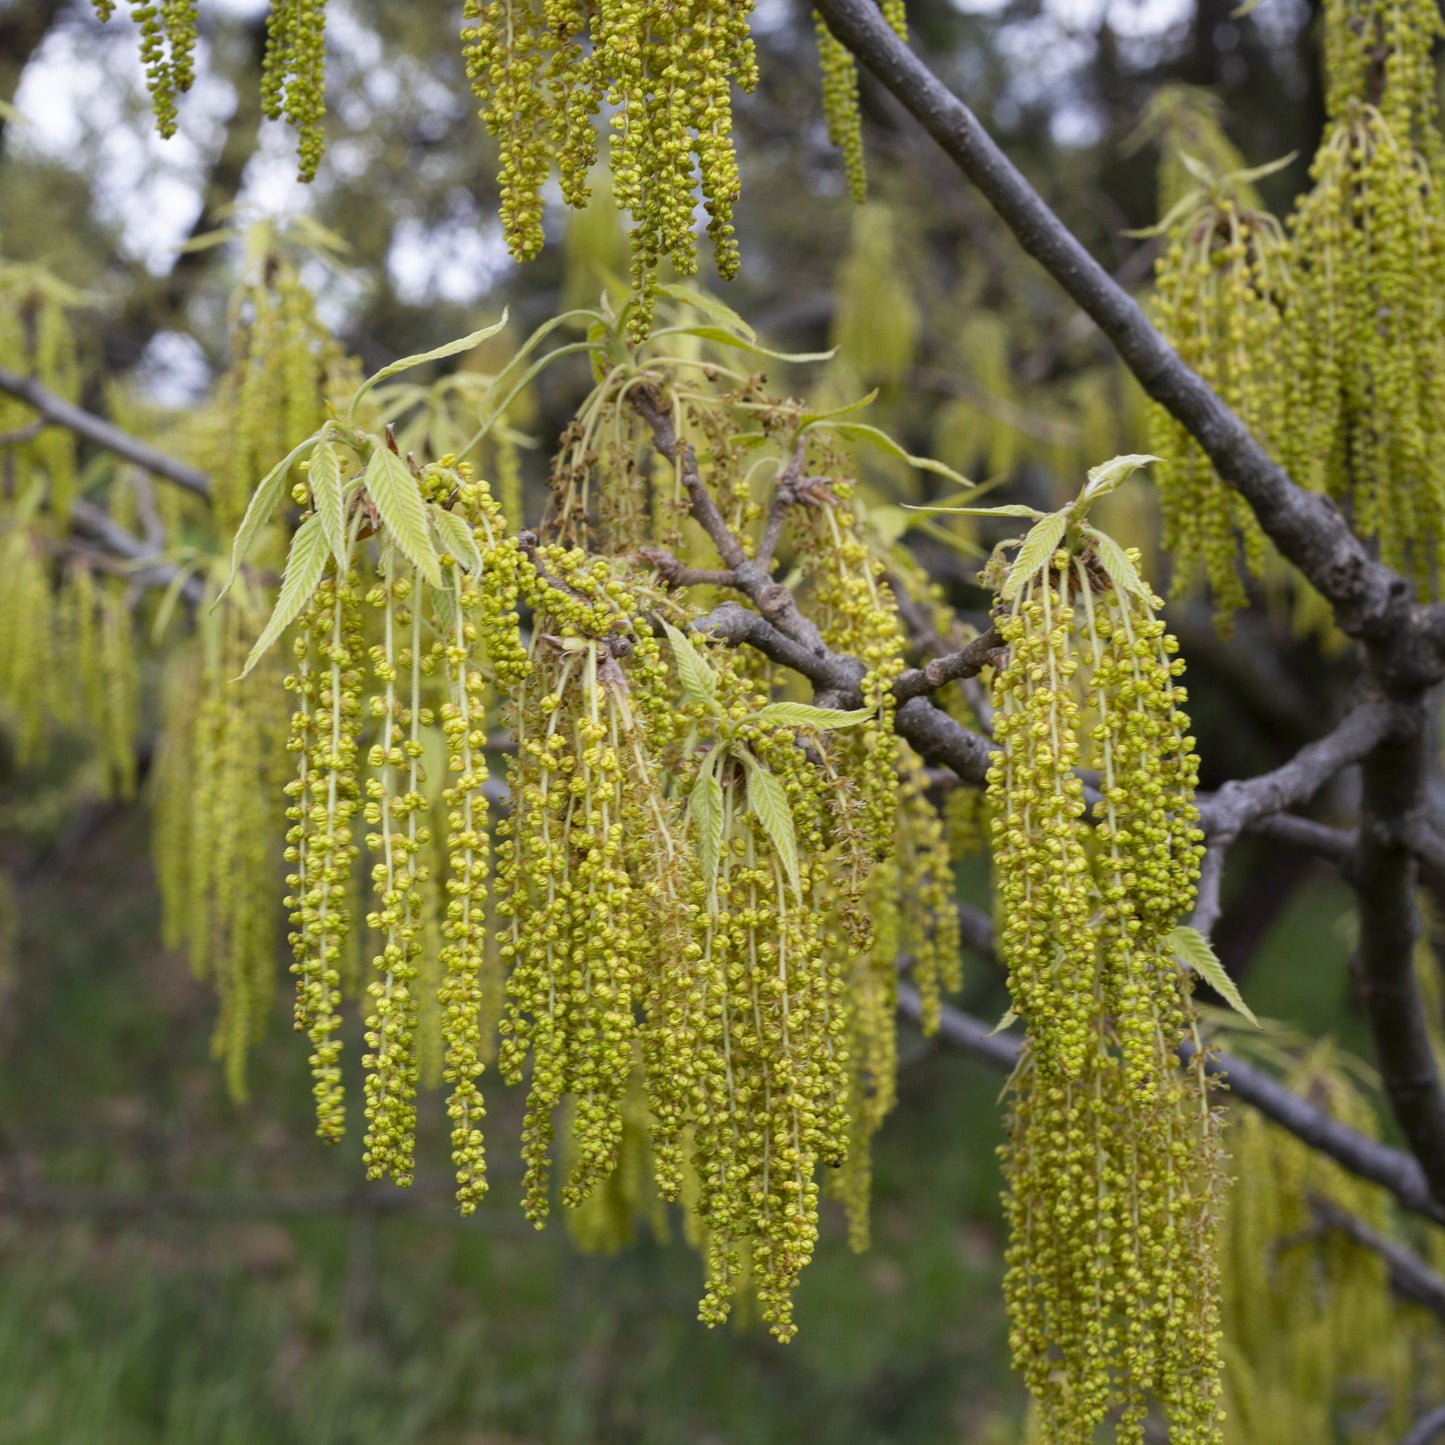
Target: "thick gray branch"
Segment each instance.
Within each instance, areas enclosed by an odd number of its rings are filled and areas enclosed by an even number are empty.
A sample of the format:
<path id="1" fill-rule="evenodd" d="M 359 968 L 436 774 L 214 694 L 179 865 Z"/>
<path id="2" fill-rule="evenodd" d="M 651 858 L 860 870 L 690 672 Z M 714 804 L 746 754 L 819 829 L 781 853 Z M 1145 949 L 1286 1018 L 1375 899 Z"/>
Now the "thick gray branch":
<path id="1" fill-rule="evenodd" d="M 894 33 L 872 0 L 817 0 L 817 8 L 834 34 L 927 131 L 993 207 L 1023 246 L 1098 325 L 1147 392 L 1184 425 L 1212 460 L 1219 474 L 1245 496 L 1270 538 L 1331 603 L 1342 630 L 1372 643 L 1377 672 L 1393 680 L 1432 681 L 1445 672 L 1445 612 L 1412 608 L 1408 586 L 1398 574 L 1374 560 L 1330 500 L 1296 486 L 1219 397 L 1169 346 L 1139 307 L 1058 218 L 988 134 L 969 108 L 946 88 Z"/>
<path id="2" fill-rule="evenodd" d="M 1365 1222 L 1325 1197 L 1313 1194 L 1310 1199 L 1311 1212 L 1323 1228 L 1345 1235 L 1380 1256 L 1386 1262 L 1392 1286 L 1397 1294 L 1418 1304 L 1445 1320 L 1445 1280 L 1412 1250 L 1380 1233 Z"/>
<path id="3" fill-rule="evenodd" d="M 177 577 L 177 568 L 156 558 L 154 549 L 124 529 L 99 507 L 83 500 L 77 500 L 71 507 L 71 528 L 76 535 L 96 543 L 114 556 L 140 565 L 128 570 L 127 575 L 142 585 L 163 588 L 171 585 Z M 180 584 L 180 596 L 192 606 L 198 606 L 203 599 L 204 589 L 201 579 L 193 574 Z"/>
<path id="4" fill-rule="evenodd" d="M 204 474 L 52 393 L 33 379 L 0 366 L 0 389 L 31 406 L 50 424 L 60 426 L 161 478 L 205 499 L 209 497 L 209 481 Z"/>
<path id="5" fill-rule="evenodd" d="M 1411 1154 L 1379 1142 L 1343 1124 L 1254 1065 L 1228 1057 L 1211 1057 L 1205 1065 L 1211 1074 L 1222 1077 L 1233 1097 L 1251 1106 L 1309 1146 L 1333 1158 L 1347 1170 L 1385 1188 L 1404 1209 L 1445 1225 L 1445 1208 L 1433 1198 L 1418 1161 Z M 1002 1072 L 1012 1071 L 1021 1049 L 1017 1038 L 1004 1034 L 991 1035 L 987 1024 L 949 1005 L 942 1006 L 939 1036 L 952 1047 L 976 1056 Z M 921 1005 L 916 990 L 900 984 L 899 1013 L 916 1023 L 921 1017 Z M 1180 1056 L 1186 1061 L 1193 1051 L 1186 1045 Z"/>
<path id="6" fill-rule="evenodd" d="M 1248 779 L 1227 781 L 1214 795 L 1199 798 L 1201 823 L 1209 839 L 1227 843 L 1271 815 L 1282 813 L 1307 801 L 1330 779 L 1347 767 L 1359 762 L 1400 724 L 1400 713 L 1396 705 L 1382 701 L 1369 701 L 1354 708 L 1331 734 L 1305 745 L 1283 766 Z"/>
<path id="7" fill-rule="evenodd" d="M 1445 1434 L 1445 1405 L 1441 1405 L 1418 1420 L 1400 1445 L 1429 1445 Z"/>
<path id="8" fill-rule="evenodd" d="M 1424 809 L 1429 736 L 1424 699 L 1411 706 L 1396 705 L 1401 726 L 1385 745 L 1376 747 L 1363 762 L 1363 798 L 1358 856 L 1351 880 L 1356 890 L 1360 931 L 1357 983 L 1369 1022 L 1382 1081 L 1405 1139 L 1420 1163 L 1437 1199 L 1445 1201 L 1445 1102 L 1414 974 L 1414 953 L 1421 926 L 1415 895 L 1419 872 L 1411 846 Z"/>

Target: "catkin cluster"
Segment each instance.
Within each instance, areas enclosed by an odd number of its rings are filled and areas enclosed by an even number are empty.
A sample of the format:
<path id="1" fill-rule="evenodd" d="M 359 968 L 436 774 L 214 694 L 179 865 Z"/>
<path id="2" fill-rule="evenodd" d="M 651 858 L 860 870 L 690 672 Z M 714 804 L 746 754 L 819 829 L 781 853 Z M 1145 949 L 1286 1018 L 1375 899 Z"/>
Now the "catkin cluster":
<path id="1" fill-rule="evenodd" d="M 1390 103 L 1392 78 L 1377 104 L 1357 95 L 1340 101 L 1312 167 L 1313 186 L 1291 219 L 1297 282 L 1287 328 L 1291 364 L 1282 371 L 1293 380 L 1284 402 L 1291 423 L 1284 435 L 1283 458 L 1297 479 L 1347 505 L 1363 535 L 1378 538 L 1382 559 L 1413 578 L 1424 595 L 1438 585 L 1438 553 L 1445 530 L 1445 323 L 1445 213 L 1426 151 L 1416 150 L 1402 105 Z M 1396 41 L 1420 51 L 1425 65 L 1439 18 L 1425 31 L 1400 23 Z M 1425 112 L 1433 128 L 1434 104 Z"/>
<path id="2" fill-rule="evenodd" d="M 1279 452 L 1288 417 L 1275 363 L 1287 339 L 1281 310 L 1289 293 L 1290 273 L 1285 237 L 1277 221 L 1226 184 L 1223 193 L 1187 207 L 1170 231 L 1167 245 L 1156 265 L 1154 312 L 1161 330 L 1178 352 L 1216 391 L 1267 447 Z M 1248 603 L 1239 568 L 1259 576 L 1268 555 L 1268 543 L 1251 509 L 1233 488 L 1220 482 L 1199 443 L 1161 406 L 1151 402 L 1148 413 L 1148 448 L 1162 459 L 1158 470 L 1164 546 L 1174 560 L 1174 593 L 1182 593 L 1202 570 L 1211 592 L 1218 624 L 1226 631 L 1233 613 Z"/>
<path id="3" fill-rule="evenodd" d="M 468 74 L 488 128 L 500 141 L 502 222 L 509 249 L 520 260 L 534 257 L 543 245 L 541 188 L 556 165 L 565 201 L 584 205 L 597 148 L 593 117 L 604 101 L 610 108 L 610 155 L 615 200 L 632 215 L 632 277 L 641 302 L 634 325 L 637 335 L 646 335 L 657 266 L 667 257 L 682 275 L 695 271 L 694 190 L 700 188 L 719 274 L 726 279 L 737 273 L 738 257 L 731 215 L 740 184 L 732 143 L 731 85 L 750 90 L 757 77 L 749 26 L 750 0 L 691 0 L 678 6 L 647 0 L 604 0 L 596 6 L 568 0 L 530 0 L 520 6 L 496 0 L 467 0 L 463 36 Z"/>
<path id="4" fill-rule="evenodd" d="M 212 481 L 211 502 L 223 536 L 237 527 L 257 479 L 317 428 L 340 387 L 349 377 L 344 353 L 315 315 L 315 298 L 300 277 L 296 258 L 283 248 L 268 246 L 260 228 L 247 242 L 262 251 L 248 283 L 236 293 L 230 312 L 233 363 L 220 384 L 221 403 L 226 412 L 226 425 L 213 430 L 224 446 L 204 459 Z"/>
<path id="5" fill-rule="evenodd" d="M 1372 1442 L 1396 1441 L 1409 1429 L 1412 1383 L 1439 1370 L 1435 1330 L 1420 1327 L 1392 1296 L 1388 1268 L 1380 1255 L 1330 1225 L 1321 1203 L 1387 1235 L 1392 1231 L 1386 1195 L 1251 1111 L 1231 1110 L 1228 1130 L 1234 1186 L 1223 1214 L 1220 1236 L 1227 1428 L 1230 1445 L 1279 1445 L 1302 1438 L 1328 1438 L 1339 1412 L 1364 1383 L 1379 1404 L 1379 1424 L 1361 1435 Z M 1289 1063 L 1289 1085 L 1346 1125 L 1374 1138 L 1378 1125 L 1359 1078 L 1352 1077 L 1349 1062 L 1328 1043 Z"/>
<path id="6" fill-rule="evenodd" d="M 555 1130 L 566 1127 L 560 1200 L 599 1247 L 681 1203 L 707 1272 L 700 1317 L 719 1323 L 742 1294 L 782 1340 L 793 1336 L 793 1291 L 817 1241 L 822 1170 L 830 1169 L 857 1248 L 866 1243 L 870 1143 L 895 1100 L 897 969 L 914 968 L 930 1030 L 959 969 L 949 841 L 919 761 L 892 734 L 892 684 L 903 668 L 903 633 L 842 451 L 800 431 L 803 413 L 722 366 L 701 378 L 650 362 L 607 369 L 564 440 L 542 535 L 512 532 L 490 490 L 450 456 L 427 464 L 337 414 L 297 449 L 290 499 L 300 509 L 272 614 L 244 667 L 249 672 L 289 628 L 293 639 L 286 856 L 297 1029 L 309 1035 L 320 1136 L 335 1141 L 345 1126 L 340 1052 L 343 995 L 363 992 L 367 1173 L 412 1182 L 419 1093 L 445 1082 L 458 1203 L 469 1213 L 486 1189 L 480 1073 L 499 1033 L 499 1072 L 530 1089 L 522 1137 L 524 1212 L 539 1227 L 552 1209 Z M 859 657 L 863 707 L 848 710 L 781 699 L 786 675 L 759 654 L 687 636 L 697 612 L 686 592 L 723 585 L 642 543 L 660 518 L 696 556 L 701 538 L 683 523 L 709 506 L 750 545 L 789 550 L 807 606 L 828 645 Z M 243 557 L 292 480 L 277 466 L 261 485 L 241 525 Z M 675 420 L 671 445 L 628 397 L 641 384 Z M 164 853 L 180 890 L 193 875 L 181 818 Z M 485 758 L 500 727 L 510 748 L 505 789 L 493 786 Z M 666 464 L 639 467 L 640 445 L 653 443 Z M 352 961 L 359 946 L 372 960 L 364 986 Z M 242 567 L 239 596 L 265 585 Z"/>
<path id="7" fill-rule="evenodd" d="M 278 666 L 268 662 L 263 687 L 240 687 L 235 681 L 244 663 L 255 618 L 234 601 L 209 620 L 201 633 L 171 659 L 163 687 L 161 737 L 153 782 L 153 856 L 162 896 L 163 939 L 168 947 L 185 947 L 194 973 L 214 980 L 219 1003 L 212 1050 L 223 1063 L 232 1097 L 245 1098 L 247 1051 L 264 1029 L 273 989 L 277 934 L 274 897 L 279 876 L 276 833 L 270 801 L 285 784 L 287 722 Z"/>
<path id="8" fill-rule="evenodd" d="M 866 199 L 867 179 L 859 106 L 859 80 L 856 60 L 851 51 L 835 38 L 821 14 L 815 11 L 813 18 L 819 56 L 824 116 L 829 139 L 840 151 L 849 195 L 860 204 Z M 902 0 L 883 0 L 882 9 L 887 21 L 901 39 L 907 40 L 906 10 Z"/>
<path id="9" fill-rule="evenodd" d="M 1152 610 L 1159 605 L 1119 556 L 1101 560 L 1088 533 L 1036 560 L 1033 575 L 1012 577 L 999 627 L 1009 654 L 993 679 L 997 752 L 988 777 L 1001 948 L 1015 1010 L 1028 1026 L 1029 1046 L 1014 1080 L 1009 1144 L 1004 1152 L 1011 1237 L 1007 1283 L 1014 1359 L 1040 1406 L 1045 1440 L 1083 1443 L 1110 1411 L 1119 1410 L 1120 1439 L 1139 1441 L 1151 1398 L 1168 1414 L 1172 1439 L 1206 1443 L 1218 1440 L 1218 1286 L 1212 1232 L 1223 1166 L 1202 1064 L 1181 1076 L 1174 1051 L 1194 1028 L 1189 984 L 1168 937 L 1192 904 L 1201 847 L 1192 797 L 1197 776 L 1172 642 Z M 1084 776 L 1098 777 L 1094 797 Z"/>

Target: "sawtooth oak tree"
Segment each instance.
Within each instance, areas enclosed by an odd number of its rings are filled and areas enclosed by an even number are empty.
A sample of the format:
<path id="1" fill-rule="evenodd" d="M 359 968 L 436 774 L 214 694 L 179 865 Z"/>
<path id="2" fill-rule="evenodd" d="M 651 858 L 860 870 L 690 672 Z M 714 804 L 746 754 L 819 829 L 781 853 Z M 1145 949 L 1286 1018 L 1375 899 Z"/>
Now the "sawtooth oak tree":
<path id="1" fill-rule="evenodd" d="M 1142 306 L 1108 274 L 909 46 L 901 0 L 815 0 L 824 116 L 854 199 L 867 204 L 858 66 L 917 122 L 1112 346 L 1148 397 L 1140 453 L 1089 459 L 1055 510 L 992 498 L 861 417 L 872 400 L 807 402 L 774 391 L 759 368 L 826 361 L 771 352 L 733 308 L 693 283 L 701 215 L 723 281 L 740 270 L 732 98 L 758 81 L 747 0 L 466 0 L 460 41 L 483 121 L 497 142 L 503 236 L 518 261 L 543 250 L 546 188 L 582 208 L 600 179 L 629 218 L 630 279 L 541 324 L 494 369 L 438 367 L 499 337 L 506 319 L 365 376 L 319 318 L 302 259 L 328 242 L 301 223 L 255 228 L 231 313 L 231 364 L 192 428 L 110 395 L 104 420 L 75 343 L 79 297 L 35 266 L 0 265 L 0 434 L 4 471 L 0 686 L 18 762 L 38 763 L 59 730 L 89 739 L 116 796 L 134 792 L 144 747 L 166 934 L 217 987 L 216 1050 L 239 1097 L 288 926 L 297 1031 L 308 1037 L 320 1138 L 361 1131 L 367 1177 L 411 1184 L 421 1096 L 440 1092 L 462 1213 L 487 1192 L 484 1071 L 526 1088 L 524 1212 L 540 1228 L 559 1199 L 581 1243 L 617 1242 L 674 1202 L 704 1263 L 700 1319 L 718 1324 L 742 1294 L 784 1342 L 827 1192 L 840 1200 L 853 1247 L 867 1247 L 870 1144 L 895 1102 L 898 1015 L 1006 1072 L 1007 1299 L 1014 1361 L 1032 1396 L 1034 1440 L 1323 1441 L 1351 1381 L 1372 1378 L 1384 1403 L 1349 1439 L 1396 1439 L 1424 1409 L 1444 1311 L 1445 1123 L 1438 968 L 1421 916 L 1445 917 L 1445 815 L 1435 791 L 1445 659 L 1445 174 L 1433 53 L 1443 31 L 1434 0 L 1326 0 L 1326 132 L 1293 213 L 1276 220 L 1206 104 L 1175 93 L 1155 115 L 1167 135 L 1153 291 Z M 1371 1080 L 1325 1044 L 1272 1051 L 1226 1014 L 1196 1008 L 1195 981 L 1256 1023 L 1212 947 L 1227 855 L 1246 834 L 1329 863 L 1357 896 L 1356 979 L 1398 1145 L 1380 1141 Z M 1181 653 L 1147 573 L 1168 565 L 1176 595 L 1207 588 L 1221 633 L 1258 598 L 1349 658 L 1352 697 L 1336 725 L 1274 770 L 1201 792 Z M 314 176 L 326 144 L 324 0 L 273 0 L 259 104 L 296 128 L 301 176 Z M 559 436 L 540 514 L 526 517 L 515 411 L 542 372 L 572 357 L 590 367 L 591 388 Z M 196 0 L 131 0 L 159 129 L 169 134 L 195 74 Z M 986 625 L 968 629 L 902 537 L 913 522 L 985 537 Z M 1012 1008 L 995 1029 L 954 1008 L 963 941 L 1006 971 Z M 1157 486 L 1164 552 L 1122 545 L 1100 520 L 1113 496 Z M 869 480 L 868 454 L 930 479 L 934 499 L 912 515 Z M 994 916 L 957 903 L 955 866 L 969 852 L 990 860 Z M 362 1118 L 347 1119 L 346 1012 L 361 1019 Z M 888 232 L 860 228 L 856 288 L 892 266 Z M 1308 817 L 1312 799 L 1354 769 L 1353 816 Z M 909 275 L 886 277 L 902 318 Z"/>

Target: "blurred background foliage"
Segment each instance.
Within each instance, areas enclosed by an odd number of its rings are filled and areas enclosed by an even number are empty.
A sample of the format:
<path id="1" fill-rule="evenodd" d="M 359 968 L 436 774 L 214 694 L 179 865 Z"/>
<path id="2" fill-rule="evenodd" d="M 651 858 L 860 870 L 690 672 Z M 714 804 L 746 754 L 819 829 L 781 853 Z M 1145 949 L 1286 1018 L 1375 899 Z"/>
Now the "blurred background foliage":
<path id="1" fill-rule="evenodd" d="M 745 1326 L 711 1333 L 692 1322 L 697 1264 L 680 1242 L 651 1241 L 612 1257 L 579 1257 L 560 1223 L 534 1237 L 514 1212 L 518 1100 L 490 1089 L 493 1193 L 474 1222 L 455 1219 L 439 1172 L 407 1196 L 358 1185 L 357 1141 L 324 1152 L 312 1139 L 306 1066 L 278 1006 L 243 1108 L 229 1101 L 207 1047 L 215 1001 L 177 953 L 164 951 L 145 841 L 147 800 L 103 801 L 94 763 L 57 748 L 45 768 L 21 770 L 0 738 L 0 842 L 9 887 L 0 905 L 0 1442 L 228 1442 L 685 1442 L 1022 1440 L 1024 1405 L 1006 1364 L 993 1076 L 907 1035 L 900 1104 L 879 1143 L 873 1251 L 852 1258 L 835 1220 L 799 1294 L 800 1339 L 785 1350 Z M 626 267 L 620 222 L 605 198 L 570 216 L 551 205 L 543 258 L 519 269 L 501 247 L 491 142 L 470 111 L 451 5 L 331 5 L 329 153 L 313 186 L 296 185 L 291 135 L 260 122 L 256 99 L 265 14 L 254 0 L 201 5 L 202 75 L 170 143 L 154 139 L 132 30 L 64 0 L 0 0 L 0 254 L 74 288 L 83 401 L 110 416 L 149 416 L 177 452 L 208 465 L 205 397 L 227 366 L 227 301 L 245 271 L 247 224 L 264 215 L 307 217 L 305 279 L 340 342 L 369 370 L 511 311 L 513 330 L 467 364 L 486 370 L 546 315 L 591 299 Z M 1141 447 L 1142 400 L 1101 341 L 884 95 L 862 79 L 872 205 L 853 207 L 822 124 L 809 8 L 766 0 L 757 17 L 762 83 L 738 108 L 743 274 L 725 296 L 777 348 L 840 351 L 806 380 L 836 404 L 879 389 L 869 418 L 918 451 L 1042 506 L 1073 494 L 1085 464 Z M 1156 222 L 1172 186 L 1160 149 L 1214 143 L 1189 128 L 1199 102 L 1150 109 L 1162 86 L 1204 87 L 1245 164 L 1313 151 L 1323 118 L 1313 6 L 1268 0 L 1239 17 L 1231 0 L 919 0 L 908 7 L 915 41 L 1090 248 L 1132 288 L 1145 287 L 1158 242 L 1129 235 Z M 1174 604 L 1169 621 L 1184 643 L 1206 784 L 1273 766 L 1322 729 L 1351 676 L 1281 598 L 1263 594 L 1222 643 L 1201 600 Z M 1362 1046 L 1347 974 L 1346 898 L 1305 859 L 1242 842 L 1215 943 L 1259 1012 Z M 893 522 L 965 617 L 980 619 L 972 576 L 991 536 L 895 512 Z M 534 521 L 549 448 L 588 382 L 559 366 L 511 416 Z M 1162 566 L 1148 487 L 1111 498 L 1108 527 Z M 1002 980 L 973 959 L 964 1003 L 984 1015 L 1003 1012 Z M 880 457 L 872 483 L 895 500 L 925 500 L 920 476 Z M 1278 213 L 1305 182 L 1301 158 L 1260 183 Z M 1336 1421 L 1340 1439 L 1374 1439 L 1369 1391 Z M 962 897 L 988 904 L 982 871 L 961 879 Z"/>

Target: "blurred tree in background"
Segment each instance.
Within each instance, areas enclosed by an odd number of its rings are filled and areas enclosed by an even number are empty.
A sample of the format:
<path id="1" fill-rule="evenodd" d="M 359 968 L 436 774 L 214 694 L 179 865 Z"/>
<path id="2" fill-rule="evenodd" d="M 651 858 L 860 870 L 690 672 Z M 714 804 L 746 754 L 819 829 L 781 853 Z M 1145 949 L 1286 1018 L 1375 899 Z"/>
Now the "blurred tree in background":
<path id="1" fill-rule="evenodd" d="M 193 80 L 168 140 L 154 135 L 152 87 L 193 12 L 157 4 L 101 22 L 87 3 L 0 2 L 0 1441 L 840 1441 L 1215 1439 L 1209 1354 L 1223 1358 L 1223 1439 L 1252 1445 L 1323 1440 L 1414 1444 L 1441 1424 L 1445 1106 L 1436 426 L 1445 424 L 1444 223 L 1431 5 L 908 6 L 913 53 L 968 106 L 1071 233 L 1245 422 L 1267 455 L 1159 361 L 1115 293 L 1010 214 L 1003 221 L 958 171 L 978 162 L 965 138 L 937 148 L 908 113 L 917 77 L 840 1 L 763 6 L 751 17 L 758 81 L 735 101 L 737 278 L 667 289 L 653 340 L 639 344 L 628 233 L 599 167 L 589 203 L 544 188 L 537 259 L 521 264 L 495 137 L 478 122 L 453 6 L 328 7 L 324 159 L 298 181 L 295 130 L 262 118 L 278 84 L 316 160 L 302 44 L 313 8 L 278 7 L 292 27 L 292 71 L 268 65 L 268 9 L 244 0 L 200 6 Z M 899 744 L 792 713 L 804 749 L 751 733 L 722 754 L 718 796 L 743 799 L 775 768 L 802 839 L 827 809 L 789 769 L 829 761 L 840 794 L 857 795 L 843 841 L 809 868 L 812 907 L 840 935 L 874 918 L 850 995 L 849 1153 L 824 1201 L 817 1256 L 797 1285 L 793 1344 L 771 1340 L 746 1288 L 726 1329 L 693 1323 L 701 1249 L 712 1297 L 732 1272 L 703 1163 L 687 1162 L 670 1210 L 649 1184 L 661 1102 L 637 1085 L 610 1101 L 611 1154 L 580 1123 L 560 1152 L 569 1231 L 541 1234 L 548 1010 L 513 977 L 515 1039 L 532 1044 L 528 1119 L 486 1074 L 491 1197 L 441 1105 L 418 1111 L 415 1185 L 361 1184 L 360 1146 L 323 1152 L 310 1137 L 347 1103 L 406 1113 L 402 1086 L 327 1074 L 327 1048 L 389 1050 L 334 1021 L 304 944 L 299 1025 L 322 1061 L 310 1080 L 274 981 L 284 971 L 281 790 L 305 753 L 281 679 L 290 653 L 274 647 L 243 685 L 236 677 L 287 578 L 322 534 L 318 463 L 366 471 L 394 436 L 431 510 L 491 512 L 452 468 L 483 420 L 475 460 L 512 527 L 648 559 L 608 592 L 527 541 L 500 543 L 478 575 L 522 576 L 520 609 L 535 634 L 588 636 L 578 606 L 659 618 L 613 659 L 647 707 L 647 670 L 687 673 L 688 643 L 653 641 L 690 585 L 721 617 L 728 604 L 701 543 L 670 513 L 686 466 L 667 419 L 608 378 L 661 379 L 740 527 L 763 524 L 754 456 L 794 438 L 806 485 L 776 556 L 835 659 L 868 648 L 876 671 L 806 675 L 832 714 L 919 705 Z M 1187 665 L 1206 852 L 1195 904 L 1189 834 L 1156 845 L 1225 970 L 1199 965 L 1227 1003 L 1237 981 L 1262 1034 L 1222 1010 L 1205 1014 L 1234 1093 L 1214 1094 L 1235 1183 L 1131 1221 L 1060 1195 L 1047 1258 L 1023 1216 L 1082 1168 L 1033 1149 L 1082 1117 L 1031 1082 L 1032 1052 L 1009 1105 L 978 1060 L 1009 1067 L 1017 1043 L 987 1034 L 1012 1001 L 1047 1069 L 1069 1022 L 1029 994 L 1011 889 L 1034 863 L 988 823 L 1008 808 L 989 736 L 1043 764 L 1010 716 L 1038 701 L 1025 667 L 1054 562 L 1020 585 L 979 576 L 1009 519 L 904 508 L 957 502 L 962 475 L 988 483 L 981 507 L 1068 508 L 1089 468 L 1116 454 L 1159 453 L 1158 491 L 1136 477 L 1052 533 L 1110 628 L 1143 621 L 1135 566 L 1161 589 Z M 412 1065 L 426 1099 L 496 1041 L 458 1042 L 448 1025 L 444 902 L 418 903 L 422 980 Z M 1078 1273 L 1194 1219 L 1210 1241 L 1171 1238 L 1158 1322 L 1131 1324 Z M 307 435 L 310 466 L 219 610 L 232 536 L 256 484 Z M 378 554 L 386 669 L 411 669 L 391 625 L 421 617 L 425 557 Z M 513 393 L 514 358 L 550 319 L 605 298 L 585 342 Z M 868 888 L 851 896 L 833 860 L 874 809 L 908 821 Z M 366 375 L 480 327 L 459 361 L 384 381 L 356 431 L 326 430 Z M 793 663 L 749 673 L 746 649 L 707 648 L 712 684 L 741 718 Z M 790 1270 L 759 1226 L 743 1268 L 786 1337 Z M 319 578 L 290 614 L 323 661 L 340 644 L 338 587 Z M 1142 1077 L 1127 1024 L 1088 1079 L 1141 1100 L 1177 1087 Z M 499 938 L 457 973 L 493 1022 L 503 1012 Z M 863 613 L 831 558 L 865 550 L 891 598 Z M 410 1149 L 368 1125 L 367 1166 L 410 1179 Z M 500 722 L 477 751 L 512 756 L 512 787 L 546 790 Z M 728 819 L 725 841 L 786 851 L 775 826 Z M 1170 964 L 1160 1037 L 1194 1034 Z M 563 707 L 582 666 L 559 656 L 534 664 Z M 1282 463 L 1339 506 L 1316 513 L 1277 486 Z M 708 719 L 706 697 L 658 746 L 680 754 Z M 332 961 L 346 995 L 364 996 L 362 948 Z M 1139 790 L 1177 764 L 1165 743 L 1137 759 Z M 587 478 L 624 466 L 628 496 L 604 506 Z M 575 417 L 610 417 L 613 453 L 579 440 Z M 400 531 L 379 502 L 349 543 Z M 849 138 L 850 50 L 868 186 Z M 291 684 L 302 708 L 330 706 L 324 682 Z M 474 846 L 436 839 L 436 873 Z M 383 759 L 399 807 L 408 765 Z"/>

